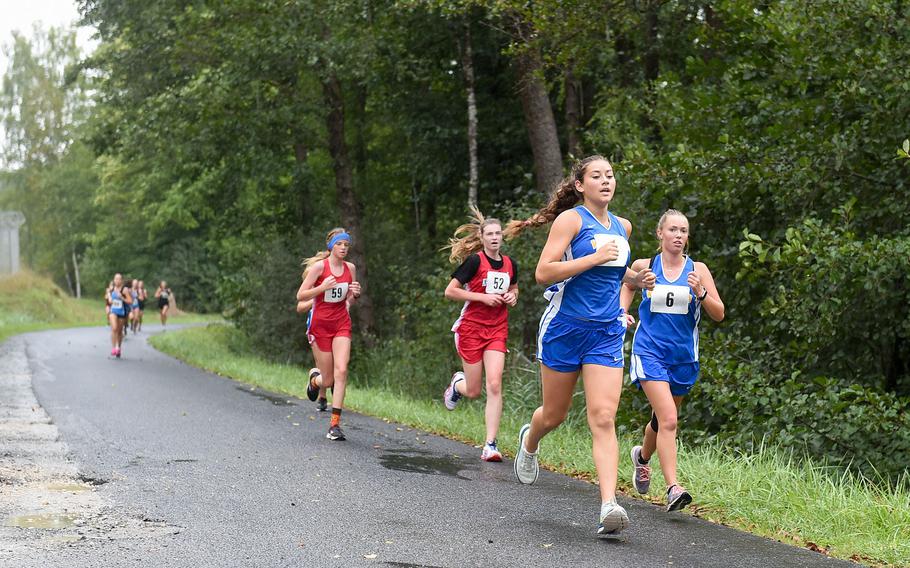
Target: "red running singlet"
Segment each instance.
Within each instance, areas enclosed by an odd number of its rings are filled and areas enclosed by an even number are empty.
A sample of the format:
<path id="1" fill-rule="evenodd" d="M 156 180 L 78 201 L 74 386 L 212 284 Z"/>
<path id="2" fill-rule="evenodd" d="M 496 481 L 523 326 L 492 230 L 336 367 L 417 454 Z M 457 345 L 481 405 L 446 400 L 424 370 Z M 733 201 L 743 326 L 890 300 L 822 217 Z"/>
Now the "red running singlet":
<path id="1" fill-rule="evenodd" d="M 506 347 L 508 336 L 508 307 L 505 303 L 494 307 L 488 306 L 481 302 L 467 301 L 452 328 L 455 333 L 456 348 L 461 358 L 470 364 L 481 361 L 485 350 L 508 352 Z M 466 291 L 501 295 L 507 292 L 514 283 L 515 274 L 511 260 L 508 256 L 502 254 L 503 264 L 502 269 L 494 269 L 484 253 L 479 253 L 480 264 L 476 273 L 465 285 Z"/>
<path id="2" fill-rule="evenodd" d="M 330 276 L 335 276 L 336 281 L 335 285 L 314 298 L 314 305 L 309 318 L 307 334 L 310 344 L 316 344 L 320 351 L 329 352 L 332 348 L 332 340 L 336 337 L 351 337 L 351 321 L 346 301 L 350 285 L 354 280 L 346 261 L 343 266 L 343 271 L 340 276 L 332 274 L 329 259 L 324 259 L 322 272 L 315 282 L 313 287 L 318 287 Z"/>

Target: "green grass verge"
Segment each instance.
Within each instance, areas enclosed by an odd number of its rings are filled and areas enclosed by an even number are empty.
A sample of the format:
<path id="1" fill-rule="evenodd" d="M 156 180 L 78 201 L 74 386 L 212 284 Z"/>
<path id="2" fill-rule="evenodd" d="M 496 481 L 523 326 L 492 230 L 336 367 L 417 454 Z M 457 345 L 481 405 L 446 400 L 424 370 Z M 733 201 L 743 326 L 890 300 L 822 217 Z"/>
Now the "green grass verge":
<path id="1" fill-rule="evenodd" d="M 718 447 L 680 448 L 681 480 L 696 498 L 696 505 L 689 513 L 765 536 L 875 566 L 910 566 L 910 482 L 906 479 L 888 488 L 805 459 L 797 460 L 769 448 L 761 448 L 754 454 L 732 453 Z M 267 362 L 253 355 L 240 333 L 228 325 L 216 325 L 154 336 L 151 345 L 188 363 L 272 391 L 305 398 L 306 369 Z M 477 445 L 483 442 L 484 432 L 483 404 L 465 400 L 456 412 L 445 412 L 439 401 L 418 400 L 384 389 L 360 387 L 354 375 L 344 405 L 359 412 L 398 422 Z M 594 478 L 590 434 L 583 425 L 563 426 L 549 435 L 542 444 L 542 462 L 547 468 L 587 479 Z M 516 448 L 515 435 L 526 416 L 507 416 L 503 417 L 500 448 L 513 455 Z M 632 496 L 627 454 L 637 439 L 621 439 L 620 487 Z M 660 502 L 663 483 L 656 460 L 650 500 Z"/>

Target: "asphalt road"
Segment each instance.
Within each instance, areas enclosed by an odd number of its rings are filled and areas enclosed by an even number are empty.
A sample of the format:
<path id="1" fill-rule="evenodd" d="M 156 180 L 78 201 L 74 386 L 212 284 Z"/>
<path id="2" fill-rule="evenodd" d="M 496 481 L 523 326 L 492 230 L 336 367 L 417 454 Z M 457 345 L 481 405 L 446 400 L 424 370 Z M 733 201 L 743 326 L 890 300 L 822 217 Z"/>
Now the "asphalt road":
<path id="1" fill-rule="evenodd" d="M 595 486 L 545 471 L 536 485 L 526 488 L 512 479 L 511 463 L 480 463 L 477 449 L 416 430 L 348 412 L 343 416 L 347 442 L 330 442 L 324 438 L 329 415 L 316 412 L 313 403 L 265 392 L 182 364 L 145 344 L 144 336 L 159 329 L 148 325 L 145 334 L 127 339 L 122 360 L 109 359 L 105 327 L 43 332 L 11 340 L 0 352 L 0 404 L 15 406 L 0 413 L 16 423 L 0 435 L 1 512 L 9 520 L 57 506 L 70 515 L 55 529 L 0 526 L 0 566 L 34 566 L 391 566 L 452 567 L 475 566 L 721 567 L 846 566 L 851 564 L 679 514 L 667 515 L 662 509 L 639 500 L 621 498 L 633 525 L 619 536 L 600 540 L 593 536 L 600 502 Z M 22 401 L 28 374 L 38 402 Z M 62 478 L 79 486 L 54 494 Z M 19 394 L 2 396 L 15 378 Z M 43 433 L 33 436 L 24 424 L 29 421 Z M 16 497 L 16 487 L 40 492 Z"/>

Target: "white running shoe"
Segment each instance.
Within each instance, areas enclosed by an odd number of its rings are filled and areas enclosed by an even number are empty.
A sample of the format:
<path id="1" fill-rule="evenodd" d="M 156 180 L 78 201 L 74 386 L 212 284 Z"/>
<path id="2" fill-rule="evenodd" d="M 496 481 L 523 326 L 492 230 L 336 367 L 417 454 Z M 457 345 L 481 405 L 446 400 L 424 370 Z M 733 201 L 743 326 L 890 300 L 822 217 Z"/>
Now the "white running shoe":
<path id="1" fill-rule="evenodd" d="M 606 535 L 613 535 L 617 534 L 629 526 L 630 523 L 628 515 L 624 508 L 616 503 L 615 500 L 602 503 L 600 515 L 600 523 L 597 529 L 597 535 L 601 536 Z"/>
<path id="2" fill-rule="evenodd" d="M 489 462 L 502 462 L 502 456 L 501 452 L 497 448 L 496 440 L 494 440 L 485 444 L 481 456 L 481 460 Z"/>
<path id="3" fill-rule="evenodd" d="M 462 396 L 455 387 L 456 382 L 465 380 L 465 374 L 461 371 L 456 371 L 453 375 L 449 385 L 444 392 L 444 403 L 446 408 L 451 411 L 455 409 L 459 400 L 460 400 Z"/>
<path id="4" fill-rule="evenodd" d="M 530 429 L 530 424 L 525 424 L 520 430 L 518 440 L 518 451 L 514 463 L 514 472 L 520 483 L 529 485 L 535 483 L 539 475 L 538 452 L 533 453 L 529 452 L 525 449 L 525 439 L 527 434 Z"/>

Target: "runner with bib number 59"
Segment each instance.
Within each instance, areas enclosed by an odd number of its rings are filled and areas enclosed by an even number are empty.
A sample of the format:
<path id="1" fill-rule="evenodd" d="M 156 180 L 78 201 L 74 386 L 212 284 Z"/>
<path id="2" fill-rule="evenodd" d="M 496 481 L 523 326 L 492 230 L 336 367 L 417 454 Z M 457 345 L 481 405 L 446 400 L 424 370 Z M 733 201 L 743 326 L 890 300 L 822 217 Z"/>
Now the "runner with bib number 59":
<path id="1" fill-rule="evenodd" d="M 651 471 L 648 462 L 656 449 L 667 486 L 667 512 L 680 510 L 691 502 L 692 496 L 678 483 L 676 442 L 678 410 L 684 397 L 693 387 L 699 376 L 698 347 L 699 343 L 698 330 L 702 308 L 715 322 L 724 319 L 724 308 L 710 271 L 704 263 L 694 261 L 685 253 L 689 237 L 689 222 L 680 211 L 669 209 L 660 217 L 656 232 L 661 251 L 654 257 L 635 260 L 631 270 L 652 269 L 656 276 L 656 284 L 652 290 L 644 291 L 638 310 L 639 322 L 633 338 L 630 372 L 632 382 L 644 391 L 653 410 L 651 421 L 646 425 L 643 444 L 632 449 L 633 485 L 642 494 L 648 493 Z M 627 313 L 635 292 L 627 285 L 622 288 L 620 303 Z"/>
<path id="2" fill-rule="evenodd" d="M 455 372 L 444 394 L 444 404 L 448 410 L 454 410 L 461 397 L 477 398 L 481 395 L 482 375 L 486 374 L 486 438 L 481 457 L 483 461 L 502 462 L 496 439 L 502 414 L 502 380 L 508 336 L 508 308 L 516 306 L 518 297 L 517 265 L 512 259 L 500 253 L 502 238 L 501 221 L 491 218 L 486 220 L 477 208 L 472 208 L 474 222 L 460 226 L 449 243 L 451 263 L 460 262 L 445 290 L 445 298 L 465 303 L 460 315 L 452 328 L 455 338 L 456 349 L 462 361 L 463 371 Z"/>
<path id="3" fill-rule="evenodd" d="M 336 442 L 346 439 L 339 425 L 344 400 L 351 346 L 351 321 L 347 306 L 360 296 L 361 288 L 355 278 L 356 268 L 352 263 L 345 261 L 352 242 L 351 236 L 341 227 L 328 232 L 327 249 L 306 260 L 304 279 L 297 293 L 297 302 L 314 301 L 308 324 L 307 334 L 319 373 L 312 373 L 307 391 L 310 400 L 315 400 L 318 393 L 324 401 L 326 389 L 332 388 L 332 411 L 330 427 L 325 437 Z"/>

